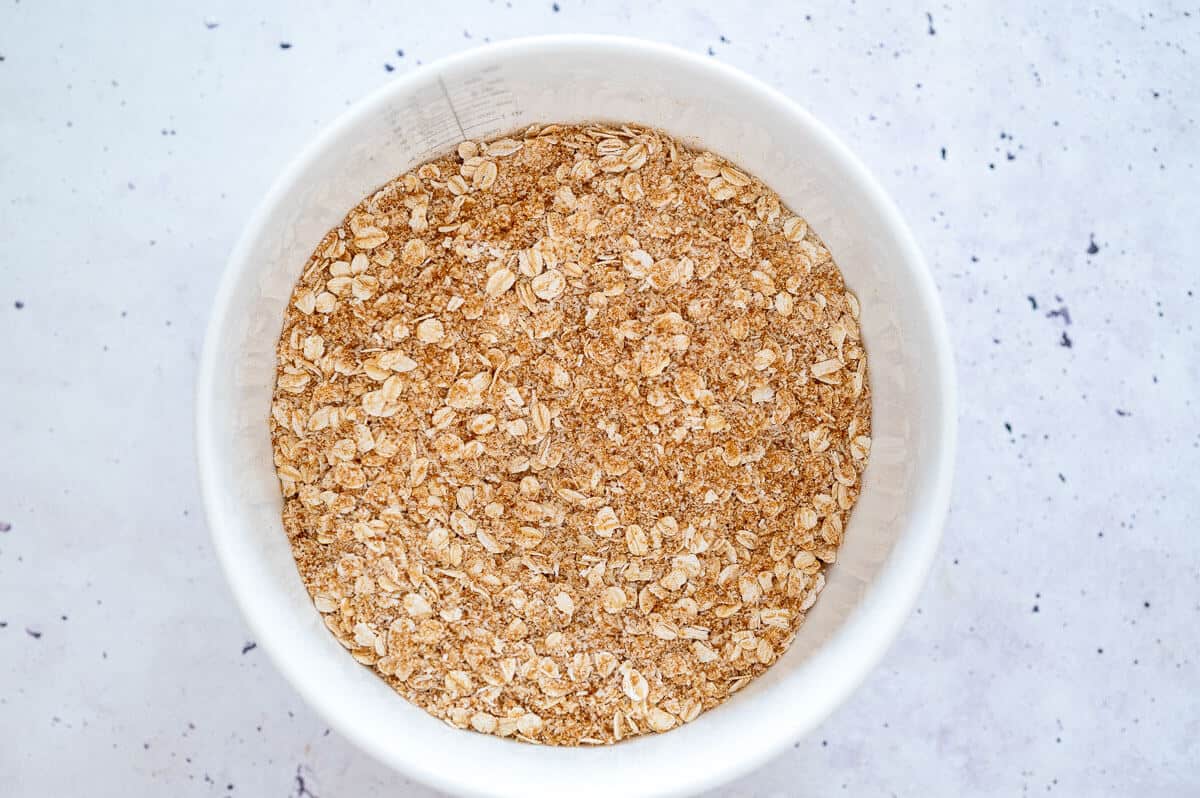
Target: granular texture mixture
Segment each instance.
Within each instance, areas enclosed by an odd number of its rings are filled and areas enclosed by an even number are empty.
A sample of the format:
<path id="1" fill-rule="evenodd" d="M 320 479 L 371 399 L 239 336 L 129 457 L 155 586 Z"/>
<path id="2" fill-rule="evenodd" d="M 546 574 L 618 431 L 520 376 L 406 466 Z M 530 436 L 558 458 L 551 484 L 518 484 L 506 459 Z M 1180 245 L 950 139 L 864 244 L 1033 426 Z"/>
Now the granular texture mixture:
<path id="1" fill-rule="evenodd" d="M 283 520 L 304 583 L 337 640 L 409 700 L 456 727 L 549 744 L 608 743 L 690 721 L 739 689 L 782 655 L 824 585 L 823 568 L 834 559 L 870 448 L 870 400 L 857 306 L 822 241 L 761 182 L 710 153 L 693 153 L 657 130 L 553 125 L 485 144 L 473 142 L 390 183 L 360 204 L 319 244 L 295 290 L 281 335 L 271 427 L 284 502 Z"/>

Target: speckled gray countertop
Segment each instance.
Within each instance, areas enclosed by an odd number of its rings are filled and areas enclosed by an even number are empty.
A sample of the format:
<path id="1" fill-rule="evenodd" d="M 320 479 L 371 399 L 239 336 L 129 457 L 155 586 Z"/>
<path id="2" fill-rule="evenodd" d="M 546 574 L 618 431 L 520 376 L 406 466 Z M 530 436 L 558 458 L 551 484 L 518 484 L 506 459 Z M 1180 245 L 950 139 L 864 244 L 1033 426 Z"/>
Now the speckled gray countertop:
<path id="1" fill-rule="evenodd" d="M 614 32 L 657 38 L 735 65 L 784 90 L 833 127 L 882 179 L 912 224 L 940 287 L 958 359 L 961 401 L 957 482 L 942 551 L 916 612 L 879 669 L 818 731 L 722 795 L 1200 795 L 1200 556 L 1197 475 L 1200 471 L 1200 262 L 1200 169 L 1200 7 L 1020 2 L 973 8 L 961 4 L 769 3 L 749 13 L 734 4 L 548 2 L 384 3 L 233 3 L 73 3 L 3 1 L 0 7 L 0 519 L 0 794 L 10 798 L 53 795 L 429 796 L 330 733 L 255 648 L 217 568 L 202 517 L 192 453 L 192 388 L 203 327 L 219 273 L 244 220 L 287 160 L 346 105 L 395 74 L 486 41 L 539 32 Z"/>

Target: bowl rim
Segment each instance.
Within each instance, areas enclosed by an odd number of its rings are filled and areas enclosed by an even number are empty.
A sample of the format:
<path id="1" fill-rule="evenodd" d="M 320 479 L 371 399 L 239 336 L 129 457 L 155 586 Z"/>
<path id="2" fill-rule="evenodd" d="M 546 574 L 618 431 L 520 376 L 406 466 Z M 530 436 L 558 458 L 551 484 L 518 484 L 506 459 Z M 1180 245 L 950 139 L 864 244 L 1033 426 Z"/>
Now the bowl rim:
<path id="1" fill-rule="evenodd" d="M 229 509 L 214 487 L 219 483 L 213 424 L 215 390 L 219 384 L 217 350 L 237 282 L 253 265 L 248 256 L 271 211 L 312 162 L 340 136 L 374 114 L 394 96 L 406 94 L 429 75 L 509 57 L 571 48 L 676 61 L 696 71 L 707 71 L 764 102 L 822 141 L 840 168 L 870 200 L 871 208 L 900 244 L 899 258 L 921 299 L 931 344 L 931 361 L 940 405 L 937 423 L 930 427 L 936 450 L 922 479 L 927 485 L 922 524 L 899 540 L 875 580 L 887 583 L 887 601 L 859 609 L 861 631 L 851 673 L 831 690 L 823 705 L 793 720 L 789 736 L 778 735 L 749 756 L 713 764 L 703 772 L 669 785 L 653 785 L 653 795 L 683 795 L 720 785 L 757 768 L 784 748 L 789 740 L 810 733 L 853 693 L 878 664 L 911 613 L 935 559 L 949 505 L 957 438 L 957 393 L 953 355 L 937 288 L 909 227 L 885 190 L 853 152 L 824 124 L 784 93 L 736 68 L 668 44 L 617 35 L 565 34 L 514 38 L 451 54 L 389 81 L 358 100 L 329 123 L 291 159 L 251 214 L 224 268 L 213 299 L 195 385 L 195 446 L 202 500 L 209 531 L 225 578 L 245 621 L 275 667 L 315 712 L 356 746 L 390 768 L 437 789 L 464 795 L 493 795 L 467 768 L 458 773 L 434 771 L 415 759 L 398 756 L 394 746 L 362 734 L 337 710 L 329 697 L 318 693 L 302 676 L 303 667 L 284 656 L 283 645 L 255 607 L 254 580 L 233 556 L 227 536 Z"/>

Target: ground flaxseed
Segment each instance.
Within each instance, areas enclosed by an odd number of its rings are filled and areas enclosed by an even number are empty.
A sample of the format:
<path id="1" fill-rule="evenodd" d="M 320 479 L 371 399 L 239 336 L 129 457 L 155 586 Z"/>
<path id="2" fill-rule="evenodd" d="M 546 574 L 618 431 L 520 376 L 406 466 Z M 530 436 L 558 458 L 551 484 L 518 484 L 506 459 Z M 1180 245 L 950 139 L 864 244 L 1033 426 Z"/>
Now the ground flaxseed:
<path id="1" fill-rule="evenodd" d="M 283 520 L 303 580 L 336 639 L 404 696 L 453 726 L 551 744 L 607 743 L 692 720 L 769 667 L 784 651 L 824 584 L 823 566 L 834 561 L 870 449 L 870 399 L 857 305 L 821 240 L 762 183 L 711 153 L 694 153 L 653 129 L 547 126 L 486 144 L 472 142 L 393 181 L 363 202 L 317 248 L 296 287 L 281 336 L 271 425 L 284 502 Z"/>

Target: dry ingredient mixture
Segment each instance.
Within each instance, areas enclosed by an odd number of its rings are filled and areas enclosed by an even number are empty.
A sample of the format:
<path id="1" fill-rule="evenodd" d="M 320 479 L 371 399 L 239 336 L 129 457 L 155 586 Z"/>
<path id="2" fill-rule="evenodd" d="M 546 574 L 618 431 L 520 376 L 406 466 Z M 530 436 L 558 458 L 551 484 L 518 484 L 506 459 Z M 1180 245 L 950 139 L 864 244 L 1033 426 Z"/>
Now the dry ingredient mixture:
<path id="1" fill-rule="evenodd" d="M 870 449 L 870 398 L 857 304 L 822 241 L 763 184 L 715 155 L 690 151 L 660 132 L 632 127 L 550 125 L 488 143 L 463 142 L 454 153 L 395 179 L 359 205 L 319 244 L 295 290 L 281 335 L 271 426 L 284 503 L 283 519 L 303 581 L 336 639 L 406 698 L 454 726 L 548 744 L 596 744 L 671 729 L 726 699 L 780 657 L 824 585 L 823 568 L 834 561 Z"/>

